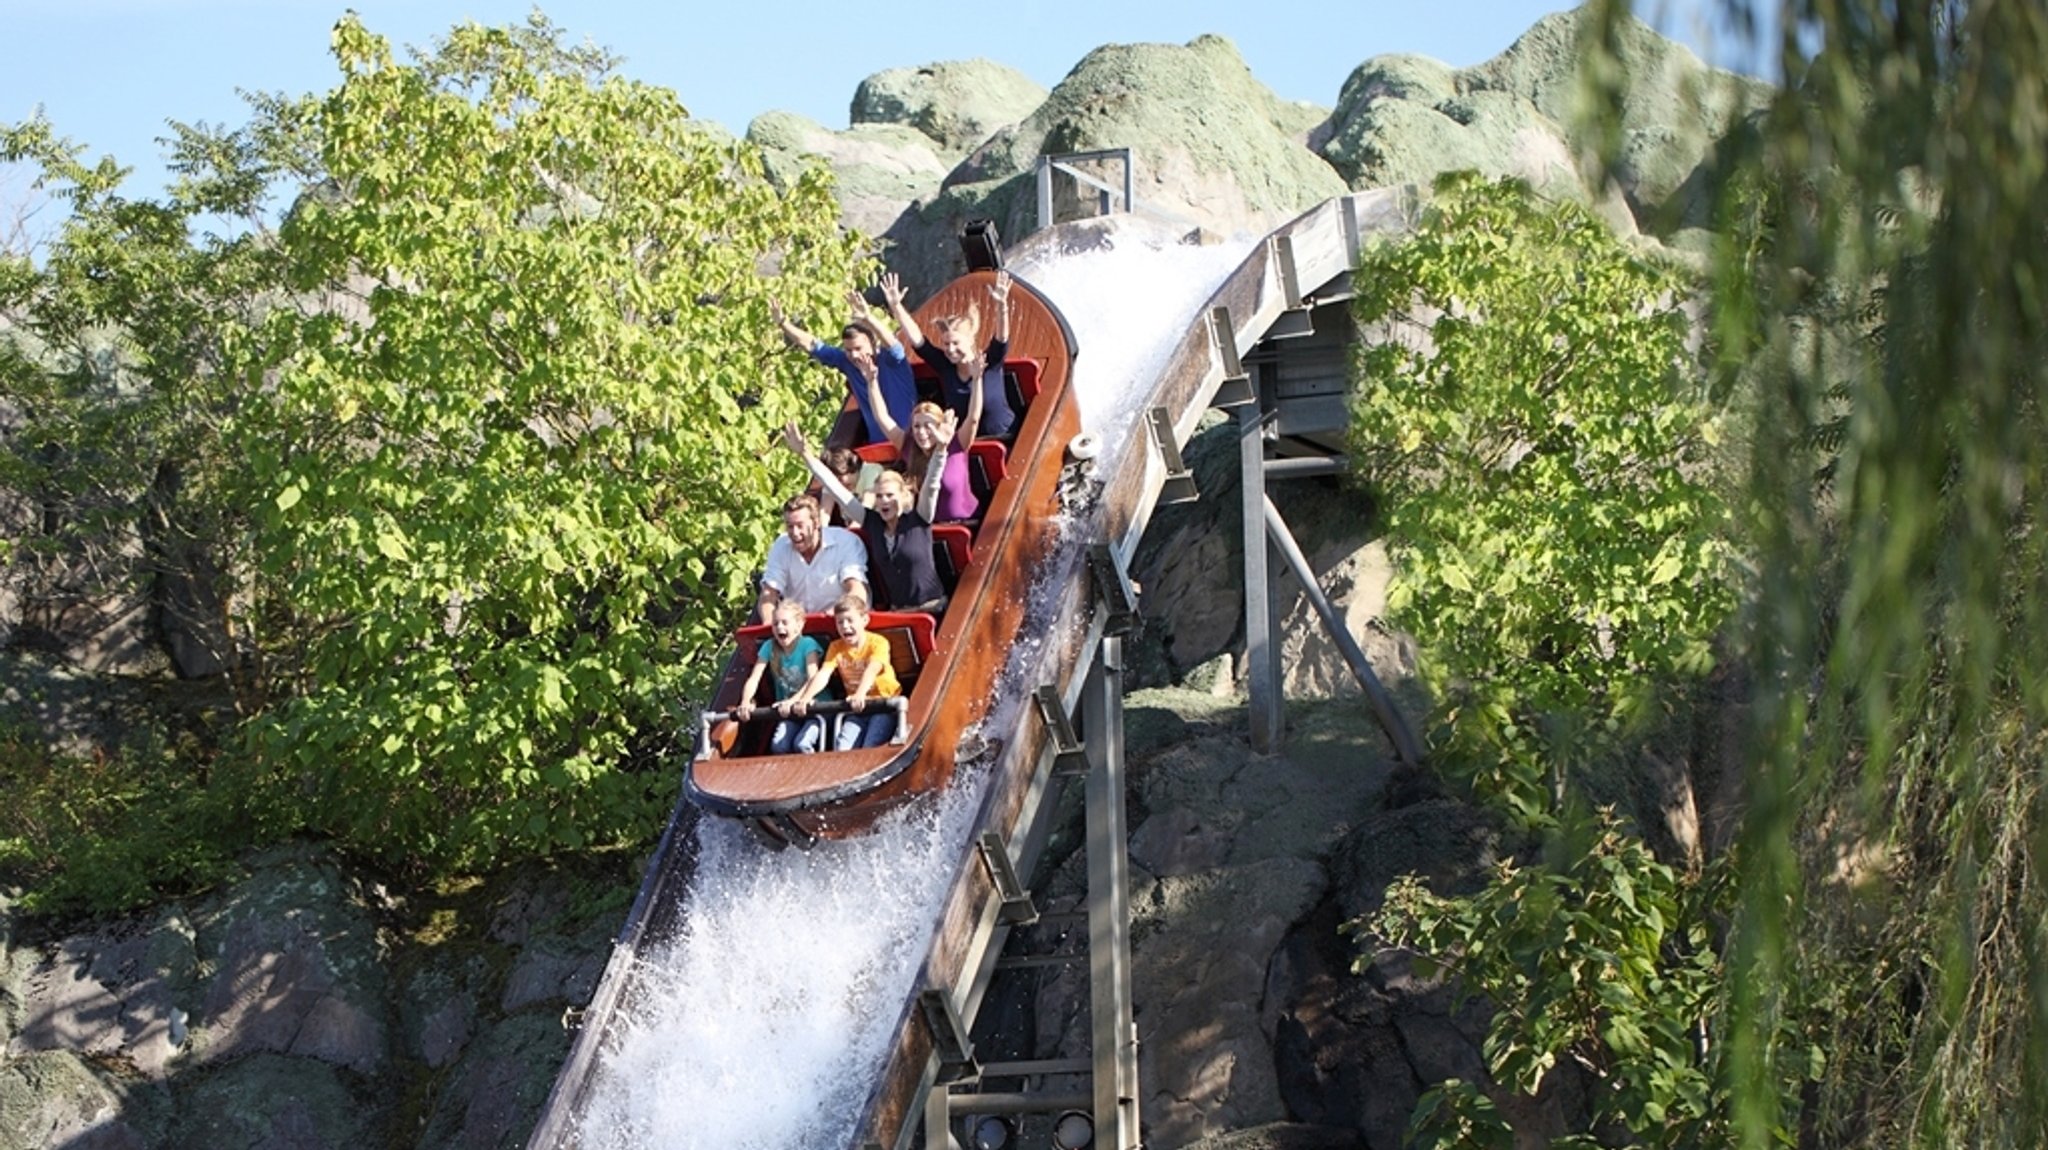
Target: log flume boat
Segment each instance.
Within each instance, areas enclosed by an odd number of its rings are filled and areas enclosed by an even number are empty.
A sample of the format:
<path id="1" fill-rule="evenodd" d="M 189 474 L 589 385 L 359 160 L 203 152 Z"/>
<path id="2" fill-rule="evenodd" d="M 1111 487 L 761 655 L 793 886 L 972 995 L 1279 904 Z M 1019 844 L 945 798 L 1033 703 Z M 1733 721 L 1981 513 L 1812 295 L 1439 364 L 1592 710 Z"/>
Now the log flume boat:
<path id="1" fill-rule="evenodd" d="M 866 831 L 885 813 L 952 780 L 960 747 L 993 702 L 996 680 L 1022 627 L 1026 598 L 1043 559 L 1051 552 L 1068 449 L 1081 427 L 1069 384 L 1076 349 L 1070 327 L 1051 302 L 1023 280 L 1015 280 L 1010 295 L 1010 344 L 1004 367 L 1013 409 L 1020 412 L 1010 442 L 977 439 L 970 450 L 971 473 L 984 498 L 978 525 L 937 525 L 933 532 L 937 564 L 951 601 L 942 619 L 913 612 L 876 611 L 868 629 L 890 640 L 893 665 L 904 688 L 895 741 L 863 750 L 770 755 L 765 748 L 774 713 L 739 728 L 729 722 L 767 626 L 754 622 L 735 631 L 735 649 L 710 700 L 683 786 L 688 800 L 711 814 L 747 820 L 779 844 L 848 837 Z M 971 271 L 935 293 L 915 314 L 921 327 L 976 306 L 985 315 L 994 271 Z M 804 630 L 826 644 L 834 637 L 831 615 L 810 615 Z M 842 442 L 860 426 L 849 404 L 832 438 Z M 863 456 L 880 460 L 895 455 L 887 444 L 862 448 Z M 772 702 L 767 682 L 755 704 Z"/>

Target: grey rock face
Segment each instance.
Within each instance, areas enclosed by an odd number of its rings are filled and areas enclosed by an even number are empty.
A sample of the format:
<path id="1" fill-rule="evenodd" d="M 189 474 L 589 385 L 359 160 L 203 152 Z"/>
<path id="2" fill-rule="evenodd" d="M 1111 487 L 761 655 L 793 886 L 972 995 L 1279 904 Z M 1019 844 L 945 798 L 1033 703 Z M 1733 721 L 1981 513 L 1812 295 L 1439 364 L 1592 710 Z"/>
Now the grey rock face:
<path id="1" fill-rule="evenodd" d="M 196 965 L 191 926 L 173 910 L 148 927 L 115 926 L 66 939 L 29 967 L 18 983 L 18 1028 L 5 1047 L 9 1056 L 61 1051 L 124 1059 L 147 1078 L 161 1078 L 185 1044 L 185 1021 L 192 1002 L 192 978 Z"/>
<path id="2" fill-rule="evenodd" d="M 437 1095 L 418 1144 L 450 1150 L 497 1150 L 521 1145 L 532 1128 L 569 1047 L 569 1034 L 555 1017 L 532 1012 L 503 1021 L 472 1044 Z"/>
<path id="3" fill-rule="evenodd" d="M 231 1064 L 197 1084 L 186 1099 L 169 1145 L 217 1150 L 339 1150 L 372 1144 L 378 1107 L 355 1095 L 342 1071 L 325 1061 L 260 1053 Z"/>
<path id="4" fill-rule="evenodd" d="M 769 178 L 784 186 L 797 179 L 807 165 L 823 164 L 833 172 L 835 192 L 845 225 L 866 235 L 879 235 L 892 225 L 909 202 L 936 192 L 950 165 L 936 152 L 933 141 L 913 128 L 894 124 L 858 124 L 845 132 L 835 132 L 791 112 L 769 112 L 753 120 L 746 137 L 762 149 Z"/>
<path id="5" fill-rule="evenodd" d="M 388 1023 L 383 967 L 374 924 L 335 867 L 308 859 L 287 859 L 262 869 L 223 900 L 195 914 L 204 988 L 195 1016 L 195 1055 L 213 1065 L 260 1052 L 289 1053 L 372 1075 L 386 1063 Z"/>

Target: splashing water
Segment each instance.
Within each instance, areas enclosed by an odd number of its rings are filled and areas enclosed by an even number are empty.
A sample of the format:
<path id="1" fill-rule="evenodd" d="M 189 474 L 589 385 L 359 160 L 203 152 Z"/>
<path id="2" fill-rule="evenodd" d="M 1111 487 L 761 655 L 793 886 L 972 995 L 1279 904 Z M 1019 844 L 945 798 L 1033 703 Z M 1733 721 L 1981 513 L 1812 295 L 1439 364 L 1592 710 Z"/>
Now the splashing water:
<path id="1" fill-rule="evenodd" d="M 770 1150 L 846 1143 L 889 1050 L 903 1007 L 930 946 L 940 907 L 968 844 L 987 778 L 969 768 L 952 788 L 887 817 L 871 835 L 800 851 L 769 852 L 741 826 L 712 818 L 698 823 L 699 862 L 689 884 L 685 922 L 675 938 L 642 953 L 637 1001 L 625 1007 L 579 1124 L 578 1144 L 587 1150 L 660 1146 L 674 1150 Z M 1164 229 L 1125 216 L 1083 253 L 1039 248 L 1015 269 L 1065 313 L 1081 349 L 1073 381 L 1084 428 L 1103 438 L 1105 465 L 1121 450 L 1142 401 L 1202 305 L 1242 259 L 1251 240 L 1208 246 L 1184 245 Z M 1022 720 L 1022 703 L 1063 645 L 1034 625 L 1013 650 L 983 729 L 999 737 Z M 1088 535 L 1084 524 L 1062 524 L 1067 545 L 1034 586 L 1027 617 L 1050 621 Z"/>

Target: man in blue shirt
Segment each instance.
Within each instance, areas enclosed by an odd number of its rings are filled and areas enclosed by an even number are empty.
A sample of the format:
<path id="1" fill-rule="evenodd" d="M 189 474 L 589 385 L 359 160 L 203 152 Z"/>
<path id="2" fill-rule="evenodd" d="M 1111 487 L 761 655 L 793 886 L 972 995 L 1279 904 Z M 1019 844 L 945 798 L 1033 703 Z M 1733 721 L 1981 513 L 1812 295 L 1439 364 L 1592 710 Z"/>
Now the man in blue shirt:
<path id="1" fill-rule="evenodd" d="M 790 347 L 806 351 L 814 361 L 841 371 L 865 421 L 868 443 L 887 442 L 882 424 L 875 414 L 875 404 L 883 405 L 898 426 L 907 426 L 917 395 L 911 366 L 901 343 L 874 321 L 861 294 L 850 290 L 848 296 L 852 320 L 842 328 L 839 346 L 824 343 L 788 319 L 777 301 L 770 300 L 771 316 Z"/>

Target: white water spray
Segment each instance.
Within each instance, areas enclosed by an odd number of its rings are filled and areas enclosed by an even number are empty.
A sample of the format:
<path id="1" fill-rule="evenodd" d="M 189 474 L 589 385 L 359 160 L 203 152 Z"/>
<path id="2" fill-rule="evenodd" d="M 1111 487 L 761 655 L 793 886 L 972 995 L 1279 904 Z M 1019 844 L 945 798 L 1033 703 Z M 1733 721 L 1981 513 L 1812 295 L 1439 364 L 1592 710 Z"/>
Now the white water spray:
<path id="1" fill-rule="evenodd" d="M 661 1147 L 676 1150 L 773 1150 L 844 1143 L 886 1058 L 903 1007 L 930 946 L 945 891 L 966 849 L 986 778 L 972 772 L 947 791 L 886 818 L 871 835 L 800 851 L 770 852 L 738 825 L 714 818 L 699 822 L 698 863 L 686 894 L 686 919 L 676 939 L 642 952 L 641 992 L 619 1010 L 619 1025 L 579 1122 L 578 1143 L 587 1150 Z M 1087 251 L 1068 253 L 1038 245 L 1014 269 L 1063 311 L 1081 348 L 1072 379 L 1084 427 L 1103 439 L 1105 468 L 1123 451 L 1139 406 L 1200 307 L 1242 259 L 1250 241 L 1187 246 L 1165 229 L 1122 216 Z M 1014 651 L 984 727 L 993 733 L 1014 729 L 1024 699 L 1049 670 L 1042 665 L 1059 646 L 1038 633 Z M 1068 554 L 1033 591 L 1035 610 L 1058 594 L 1060 573 L 1073 570 Z"/>

